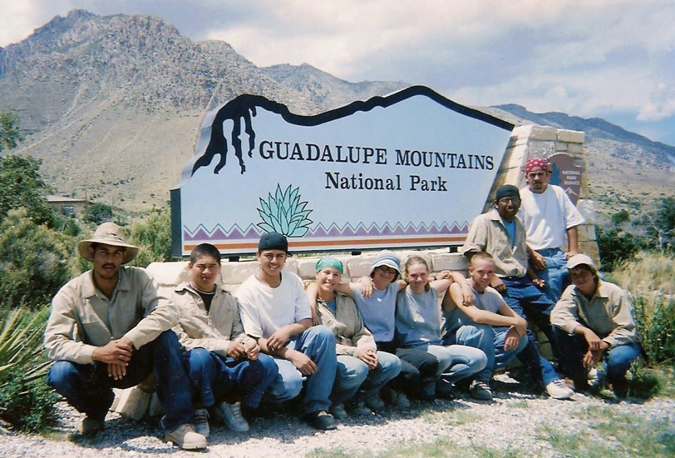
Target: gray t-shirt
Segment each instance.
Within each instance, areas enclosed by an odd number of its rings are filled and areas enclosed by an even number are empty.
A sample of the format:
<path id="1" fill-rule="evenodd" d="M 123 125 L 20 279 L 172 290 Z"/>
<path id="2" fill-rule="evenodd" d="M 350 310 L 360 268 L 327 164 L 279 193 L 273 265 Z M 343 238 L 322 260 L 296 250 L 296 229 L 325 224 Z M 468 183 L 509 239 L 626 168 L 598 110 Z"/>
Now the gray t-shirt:
<path id="1" fill-rule="evenodd" d="M 351 284 L 354 295 L 354 301 L 363 318 L 365 325 L 372 333 L 376 342 L 388 342 L 394 340 L 395 319 L 396 297 L 398 290 L 398 283 L 395 282 L 388 285 L 385 290 L 374 289 L 372 295 L 368 298 L 364 298 L 360 291 L 360 287 L 356 284 Z"/>
<path id="2" fill-rule="evenodd" d="M 474 304 L 477 308 L 495 313 L 498 313 L 504 301 L 501 295 L 493 287 L 488 287 L 482 294 L 473 289 L 474 297 L 475 295 Z M 445 321 L 443 328 L 443 336 L 447 333 L 453 333 L 462 326 L 474 324 L 472 320 L 457 307 L 449 312 L 444 311 L 443 314 Z"/>
<path id="3" fill-rule="evenodd" d="M 396 324 L 397 339 L 402 347 L 413 347 L 423 345 L 440 345 L 441 319 L 440 308 L 438 300 L 438 292 L 432 288 L 420 294 L 414 293 L 409 286 L 399 292 L 397 297 Z"/>

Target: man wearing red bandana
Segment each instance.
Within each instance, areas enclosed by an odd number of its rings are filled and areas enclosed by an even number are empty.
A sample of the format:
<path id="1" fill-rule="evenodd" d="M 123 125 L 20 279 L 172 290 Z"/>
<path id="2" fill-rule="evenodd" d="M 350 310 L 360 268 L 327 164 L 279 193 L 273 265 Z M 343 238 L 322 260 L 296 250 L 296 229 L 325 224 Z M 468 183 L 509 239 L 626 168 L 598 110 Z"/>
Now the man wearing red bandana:
<path id="1" fill-rule="evenodd" d="M 577 226 L 585 221 L 562 188 L 549 183 L 552 171 L 548 161 L 543 158 L 530 158 L 525 165 L 525 175 L 528 186 L 520 191 L 522 201 L 519 216 L 525 226 L 530 261 L 542 281 L 538 286 L 543 286 L 546 293 L 553 302 L 558 302 L 563 289 L 569 284 L 569 273 L 565 263 L 568 258 L 578 253 Z M 562 250 L 566 245 L 566 237 L 569 241 L 567 251 Z"/>

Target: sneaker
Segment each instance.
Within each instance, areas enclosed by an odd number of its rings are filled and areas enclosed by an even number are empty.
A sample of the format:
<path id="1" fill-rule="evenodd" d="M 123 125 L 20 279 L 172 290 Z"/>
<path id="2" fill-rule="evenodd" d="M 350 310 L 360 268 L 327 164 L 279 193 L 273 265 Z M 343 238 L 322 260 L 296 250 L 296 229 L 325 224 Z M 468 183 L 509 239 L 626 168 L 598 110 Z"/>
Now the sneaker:
<path id="1" fill-rule="evenodd" d="M 223 415 L 225 423 L 230 430 L 238 432 L 244 432 L 249 431 L 250 427 L 248 423 L 241 413 L 241 406 L 240 402 L 230 404 L 226 402 L 222 402 L 220 405 L 220 409 Z"/>
<path id="2" fill-rule="evenodd" d="M 334 418 L 331 414 L 325 411 L 321 410 L 321 411 L 312 412 L 306 415 L 305 415 L 304 419 L 308 422 L 315 428 L 319 430 L 333 430 L 337 429 L 337 423 Z"/>
<path id="3" fill-rule="evenodd" d="M 373 392 L 375 393 L 368 394 L 365 399 L 365 406 L 371 411 L 376 412 L 383 409 L 386 405 L 377 392 Z"/>
<path id="4" fill-rule="evenodd" d="M 478 380 L 474 380 L 470 388 L 470 393 L 473 398 L 477 400 L 491 401 L 493 398 L 492 392 L 489 383 L 485 381 Z"/>
<path id="5" fill-rule="evenodd" d="M 373 414 L 373 411 L 367 406 L 365 402 L 360 402 L 355 405 L 351 411 L 353 415 L 362 416 L 369 416 Z"/>
<path id="6" fill-rule="evenodd" d="M 549 396 L 555 399 L 569 399 L 574 395 L 574 391 L 568 387 L 564 380 L 561 379 L 550 382 L 546 387 L 546 390 Z"/>
<path id="7" fill-rule="evenodd" d="M 345 408 L 343 403 L 339 402 L 340 403 L 334 403 L 330 411 L 333 417 L 339 420 L 343 419 L 348 418 L 348 414 Z"/>
<path id="8" fill-rule="evenodd" d="M 202 435 L 207 438 L 209 437 L 210 429 L 208 419 L 209 415 L 206 409 L 196 409 L 193 419 L 193 424 L 196 432 Z"/>
<path id="9" fill-rule="evenodd" d="M 86 435 L 93 435 L 103 431 L 105 427 L 104 420 L 99 420 L 89 417 L 85 417 L 82 422 L 81 427 L 81 434 Z"/>
<path id="10" fill-rule="evenodd" d="M 192 450 L 205 449 L 207 446 L 207 441 L 205 437 L 195 431 L 194 427 L 190 424 L 184 424 L 173 431 L 165 433 L 165 441 L 174 443 L 176 445 L 185 450 Z"/>

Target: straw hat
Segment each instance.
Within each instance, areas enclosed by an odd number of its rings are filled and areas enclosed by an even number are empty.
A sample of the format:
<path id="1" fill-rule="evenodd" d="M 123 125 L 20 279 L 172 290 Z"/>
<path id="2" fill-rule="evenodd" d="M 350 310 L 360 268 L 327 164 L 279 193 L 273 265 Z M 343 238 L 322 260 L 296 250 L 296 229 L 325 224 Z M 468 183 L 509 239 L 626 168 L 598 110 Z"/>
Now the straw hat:
<path id="1" fill-rule="evenodd" d="M 107 222 L 98 226 L 92 238 L 87 240 L 80 241 L 78 244 L 78 253 L 85 259 L 93 262 L 93 258 L 88 248 L 94 243 L 116 246 L 125 248 L 125 253 L 122 263 L 125 264 L 133 260 L 138 253 L 139 248 L 135 246 L 125 243 L 123 229 L 116 224 L 111 222 Z"/>

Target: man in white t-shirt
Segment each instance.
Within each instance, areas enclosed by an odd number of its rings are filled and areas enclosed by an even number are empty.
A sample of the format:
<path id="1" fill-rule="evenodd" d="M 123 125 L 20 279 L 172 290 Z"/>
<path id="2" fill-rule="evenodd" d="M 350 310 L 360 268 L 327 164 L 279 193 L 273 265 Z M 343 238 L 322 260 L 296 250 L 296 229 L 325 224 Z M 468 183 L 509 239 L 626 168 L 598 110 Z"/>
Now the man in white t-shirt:
<path id="1" fill-rule="evenodd" d="M 544 281 L 545 292 L 553 302 L 557 302 L 563 290 L 569 283 L 569 272 L 566 266 L 568 258 L 578 253 L 577 226 L 585 221 L 562 188 L 549 183 L 552 172 L 550 165 L 545 158 L 530 158 L 525 165 L 525 175 L 528 186 L 520 190 L 521 204 L 519 216 L 525 228 L 530 260 L 540 279 Z M 566 237 L 569 242 L 567 252 L 561 250 L 566 244 Z"/>
<path id="2" fill-rule="evenodd" d="M 310 306 L 301 279 L 294 273 L 282 270 L 288 256 L 288 241 L 283 235 L 276 233 L 266 233 L 261 237 L 256 255 L 260 264 L 260 269 L 243 283 L 237 292 L 243 326 L 246 334 L 256 339 L 262 351 L 274 357 L 279 373 L 267 392 L 273 401 L 285 401 L 298 396 L 306 379 L 302 410 L 303 417 L 315 428 L 323 430 L 336 429 L 337 423 L 328 411 L 331 405 L 329 398 L 335 378 L 337 362 L 334 334 L 324 326 L 312 326 L 312 316 Z"/>

